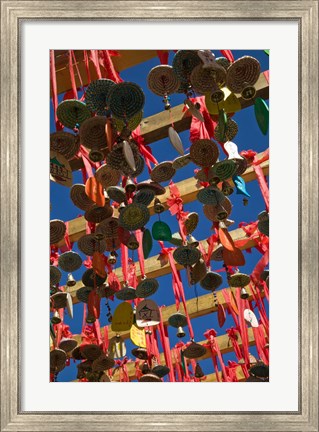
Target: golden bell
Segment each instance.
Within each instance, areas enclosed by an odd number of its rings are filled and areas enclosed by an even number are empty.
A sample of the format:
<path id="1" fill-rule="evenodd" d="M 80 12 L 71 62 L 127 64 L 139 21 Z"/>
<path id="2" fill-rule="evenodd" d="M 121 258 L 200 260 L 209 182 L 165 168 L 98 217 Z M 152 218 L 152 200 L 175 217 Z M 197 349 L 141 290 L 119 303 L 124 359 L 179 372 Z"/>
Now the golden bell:
<path id="1" fill-rule="evenodd" d="M 76 285 L 76 282 L 72 274 L 70 273 L 68 274 L 67 285 L 69 287 L 71 287 Z"/>
<path id="2" fill-rule="evenodd" d="M 55 311 L 51 319 L 52 324 L 57 324 L 61 323 L 61 319 L 58 311 Z"/>
<path id="3" fill-rule="evenodd" d="M 139 245 L 139 242 L 138 242 L 134 233 L 133 232 L 130 236 L 128 241 L 127 244 L 128 249 L 133 250 L 134 250 L 138 249 Z"/>
<path id="4" fill-rule="evenodd" d="M 243 299 L 247 299 L 249 298 L 249 294 L 247 292 L 245 288 L 241 288 L 240 298 Z"/>
<path id="5" fill-rule="evenodd" d="M 229 196 L 230 195 L 234 192 L 234 188 L 231 186 L 229 182 L 225 181 L 223 181 L 222 186 L 222 191 L 225 196 Z"/>
<path id="6" fill-rule="evenodd" d="M 136 185 L 131 179 L 127 179 L 126 186 L 125 184 L 125 189 L 126 193 L 130 194 L 136 191 Z"/>
<path id="7" fill-rule="evenodd" d="M 228 215 L 227 211 L 225 209 L 221 204 L 217 204 L 215 207 L 217 212 L 216 217 L 218 221 L 222 221 L 226 219 Z"/>
<path id="8" fill-rule="evenodd" d="M 104 158 L 104 153 L 97 149 L 92 149 L 89 154 L 89 159 L 93 162 L 99 162 L 103 160 Z"/>
<path id="9" fill-rule="evenodd" d="M 199 242 L 191 235 L 189 235 L 188 240 L 188 245 L 192 247 L 197 248 L 199 246 Z"/>
<path id="10" fill-rule="evenodd" d="M 165 207 L 161 202 L 159 199 L 160 198 L 155 198 L 154 203 L 154 209 L 155 213 L 159 214 L 160 213 L 164 212 L 165 211 Z"/>
<path id="11" fill-rule="evenodd" d="M 112 264 L 116 264 L 117 260 L 116 255 L 115 257 L 114 253 L 111 252 L 107 259 L 108 263 L 109 264 L 114 265 Z"/>
<path id="12" fill-rule="evenodd" d="M 96 318 L 92 315 L 88 314 L 86 318 L 86 323 L 91 324 L 95 322 L 96 320 Z"/>
<path id="13" fill-rule="evenodd" d="M 183 329 L 182 327 L 178 327 L 177 336 L 178 338 L 182 338 L 186 336 L 186 334 Z"/>

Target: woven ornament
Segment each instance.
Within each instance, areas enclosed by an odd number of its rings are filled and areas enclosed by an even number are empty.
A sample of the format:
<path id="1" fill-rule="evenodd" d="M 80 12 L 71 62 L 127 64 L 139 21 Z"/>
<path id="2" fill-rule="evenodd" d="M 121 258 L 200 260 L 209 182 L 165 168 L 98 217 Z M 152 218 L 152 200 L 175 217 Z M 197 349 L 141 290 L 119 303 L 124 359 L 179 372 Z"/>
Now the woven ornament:
<path id="1" fill-rule="evenodd" d="M 50 223 L 50 245 L 53 245 L 59 243 L 64 237 L 66 230 L 66 226 L 64 222 L 60 220 L 51 220 Z"/>
<path id="2" fill-rule="evenodd" d="M 116 186 L 120 180 L 121 176 L 119 171 L 113 169 L 106 164 L 105 164 L 96 170 L 95 175 L 96 180 L 106 189 L 110 186 Z"/>
<path id="3" fill-rule="evenodd" d="M 69 252 L 65 252 L 59 256 L 58 260 L 58 264 L 61 269 L 67 272 L 71 272 L 77 270 L 81 267 L 82 263 L 82 259 L 78 253 L 71 251 L 67 251 Z"/>
<path id="4" fill-rule="evenodd" d="M 168 95 L 177 92 L 180 85 L 178 78 L 174 71 L 173 67 L 168 65 L 160 65 L 151 69 L 148 75 L 147 80 L 148 88 L 155 94 L 160 96 Z"/>
<path id="5" fill-rule="evenodd" d="M 74 135 L 70 133 L 62 131 L 58 131 L 50 134 L 50 151 L 55 151 L 64 156 L 68 160 L 72 159 L 78 152 L 80 148 L 80 140 Z"/>
<path id="6" fill-rule="evenodd" d="M 106 118 L 101 116 L 96 116 L 86 120 L 80 127 L 80 140 L 82 145 L 89 149 L 103 149 L 107 147 L 106 134 L 105 128 L 106 124 Z"/>
<path id="7" fill-rule="evenodd" d="M 114 116 L 123 120 L 126 120 L 131 118 L 142 110 L 145 102 L 145 97 L 142 88 L 136 84 L 131 82 L 124 82 L 117 84 L 112 87 L 109 96 L 109 104 L 111 112 Z"/>
<path id="8" fill-rule="evenodd" d="M 74 205 L 84 211 L 86 211 L 90 209 L 95 203 L 86 195 L 85 190 L 85 185 L 81 184 L 74 184 L 71 189 L 70 193 L 70 197 Z"/>
<path id="9" fill-rule="evenodd" d="M 119 225 L 131 231 L 134 231 L 141 228 L 145 226 L 149 220 L 150 214 L 148 208 L 142 204 L 133 203 L 127 206 L 120 212 L 119 219 Z"/>
<path id="10" fill-rule="evenodd" d="M 166 161 L 160 163 L 154 167 L 150 175 L 151 180 L 155 181 L 156 182 L 163 182 L 168 181 L 172 179 L 176 172 L 172 165 L 172 162 L 168 161 Z"/>
<path id="11" fill-rule="evenodd" d="M 56 266 L 50 265 L 50 286 L 59 284 L 60 280 L 61 280 L 62 274 L 60 271 Z"/>
<path id="12" fill-rule="evenodd" d="M 111 89 L 115 84 L 112 80 L 103 78 L 96 80 L 91 82 L 88 86 L 85 92 L 85 100 L 86 104 L 90 111 L 95 113 L 100 116 L 108 116 L 110 112 L 108 106 L 109 100 L 109 93 Z"/>
<path id="13" fill-rule="evenodd" d="M 59 121 L 66 127 L 70 129 L 79 128 L 83 122 L 91 117 L 91 114 L 85 103 L 79 101 L 75 99 L 69 99 L 61 102 L 58 106 L 56 114 Z"/>
<path id="14" fill-rule="evenodd" d="M 219 189 L 213 186 L 211 186 L 203 189 L 198 192 L 197 197 L 198 201 L 199 201 L 204 204 L 208 204 L 215 205 L 222 204 L 226 197 L 224 195 Z"/>
<path id="15" fill-rule="evenodd" d="M 84 217 L 88 222 L 95 223 L 99 223 L 106 219 L 110 218 L 113 214 L 113 207 L 109 205 L 105 205 L 104 207 L 100 207 L 95 204 L 90 208 L 90 209 L 85 212 Z"/>
<path id="16" fill-rule="evenodd" d="M 226 78 L 226 85 L 232 93 L 241 93 L 246 86 L 253 86 L 257 81 L 259 77 L 260 73 L 260 64 L 258 60 L 250 56 L 244 56 L 232 63 L 230 67 L 228 68 Z"/>
<path id="17" fill-rule="evenodd" d="M 198 343 L 192 342 L 191 343 L 183 352 L 184 357 L 192 359 L 202 357 L 206 352 L 206 348 Z"/>
<path id="18" fill-rule="evenodd" d="M 145 298 L 150 296 L 156 293 L 158 289 L 159 285 L 158 281 L 154 278 L 146 278 L 141 280 L 136 289 L 136 297 L 139 298 Z"/>
<path id="19" fill-rule="evenodd" d="M 217 145 L 213 141 L 206 139 L 200 139 L 193 142 L 190 148 L 190 157 L 194 163 L 200 166 L 205 167 L 209 167 L 214 164 L 217 160 L 219 155 L 219 151 Z"/>
<path id="20" fill-rule="evenodd" d="M 182 82 L 187 82 L 190 80 L 190 76 L 193 70 L 197 65 L 201 64 L 201 61 L 196 50 L 180 50 L 176 52 L 176 53 L 173 59 L 172 65 L 175 73 Z"/>
<path id="21" fill-rule="evenodd" d="M 179 246 L 181 247 L 176 248 L 173 254 L 175 261 L 181 265 L 185 266 L 189 265 L 193 265 L 199 260 L 201 255 L 199 250 L 193 247 L 189 246 Z"/>
<path id="22" fill-rule="evenodd" d="M 98 275 L 98 274 L 94 272 L 93 268 L 90 268 L 85 271 L 82 276 L 82 283 L 87 287 L 93 288 L 95 284 L 97 287 L 102 285 L 106 281 L 106 277 L 102 277 Z"/>

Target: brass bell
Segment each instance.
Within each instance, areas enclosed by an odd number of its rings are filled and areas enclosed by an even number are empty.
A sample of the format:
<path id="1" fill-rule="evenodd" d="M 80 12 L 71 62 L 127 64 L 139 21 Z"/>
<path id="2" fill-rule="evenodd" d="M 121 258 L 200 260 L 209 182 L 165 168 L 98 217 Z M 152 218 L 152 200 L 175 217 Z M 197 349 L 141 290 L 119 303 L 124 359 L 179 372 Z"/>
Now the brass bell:
<path id="1" fill-rule="evenodd" d="M 221 204 L 217 204 L 215 207 L 217 212 L 216 217 L 218 221 L 222 221 L 226 219 L 228 215 L 227 211 L 225 209 Z"/>
<path id="2" fill-rule="evenodd" d="M 99 162 L 103 160 L 104 158 L 104 153 L 97 149 L 92 149 L 89 154 L 89 159 L 93 162 Z"/>
<path id="3" fill-rule="evenodd" d="M 197 248 L 199 246 L 199 242 L 191 235 L 189 235 L 188 240 L 188 245 L 192 247 Z"/>
<path id="4" fill-rule="evenodd" d="M 117 260 L 116 256 L 115 256 L 114 252 L 110 252 L 110 253 L 107 259 L 108 263 L 109 264 L 113 265 L 116 264 Z"/>
<path id="5" fill-rule="evenodd" d="M 200 365 L 198 364 L 200 363 L 196 363 L 195 372 L 195 376 L 196 378 L 200 378 L 204 377 L 204 374 Z"/>
<path id="6" fill-rule="evenodd" d="M 134 233 L 133 232 L 130 236 L 128 241 L 127 244 L 128 249 L 133 250 L 134 250 L 138 249 L 139 245 L 139 242 L 138 242 Z"/>
<path id="7" fill-rule="evenodd" d="M 183 329 L 182 327 L 178 327 L 177 335 L 175 335 L 179 338 L 182 338 L 186 336 L 186 334 Z"/>
<path id="8" fill-rule="evenodd" d="M 161 202 L 159 199 L 160 198 L 155 198 L 154 203 L 154 209 L 155 213 L 159 214 L 165 211 L 165 207 Z"/>
<path id="9" fill-rule="evenodd" d="M 149 373 L 151 371 L 149 366 L 147 362 L 145 361 L 143 364 L 142 368 L 141 369 L 142 373 L 145 374 Z"/>
<path id="10" fill-rule="evenodd" d="M 88 314 L 86 318 L 86 323 L 91 324 L 95 322 L 96 320 L 96 318 L 92 315 Z"/>
<path id="11" fill-rule="evenodd" d="M 68 274 L 67 285 L 69 287 L 71 287 L 76 285 L 76 282 L 72 274 L 70 273 Z"/>
<path id="12" fill-rule="evenodd" d="M 58 311 L 55 311 L 51 319 L 51 323 L 53 324 L 57 324 L 61 323 L 61 319 Z"/>
<path id="13" fill-rule="evenodd" d="M 129 178 L 128 178 L 126 183 L 125 188 L 126 193 L 130 194 L 136 191 L 136 184 Z"/>
<path id="14" fill-rule="evenodd" d="M 98 242 L 103 240 L 105 238 L 104 234 L 100 233 L 94 233 L 94 237 L 97 242 L 98 240 Z"/>
<path id="15" fill-rule="evenodd" d="M 243 299 L 247 299 L 249 298 L 249 294 L 247 292 L 245 288 L 241 288 L 240 298 Z"/>
<path id="16" fill-rule="evenodd" d="M 222 186 L 222 191 L 225 196 L 229 196 L 230 195 L 234 192 L 234 188 L 231 186 L 229 182 L 225 181 L 223 181 Z"/>

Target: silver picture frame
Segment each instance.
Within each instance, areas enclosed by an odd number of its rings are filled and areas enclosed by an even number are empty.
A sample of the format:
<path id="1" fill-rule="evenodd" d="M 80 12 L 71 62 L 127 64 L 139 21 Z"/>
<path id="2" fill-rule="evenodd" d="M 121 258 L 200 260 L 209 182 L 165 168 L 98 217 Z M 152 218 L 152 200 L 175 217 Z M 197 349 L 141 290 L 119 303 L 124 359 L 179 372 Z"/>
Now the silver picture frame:
<path id="1" fill-rule="evenodd" d="M 1 431 L 172 431 L 241 431 L 318 431 L 318 250 L 318 69 L 318 1 L 162 1 L 1 1 L 1 249 Z M 182 19 L 228 20 L 239 21 L 244 20 L 297 21 L 299 28 L 299 232 L 299 302 L 300 306 L 299 339 L 300 356 L 299 373 L 299 408 L 297 412 L 246 412 L 186 413 L 141 413 L 33 412 L 23 413 L 20 408 L 19 359 L 20 325 L 21 260 L 20 245 L 21 240 L 20 199 L 21 194 L 20 173 L 21 156 L 13 157 L 9 155 L 21 155 L 20 119 L 20 77 L 19 40 L 20 24 L 25 20 L 83 20 L 95 18 L 97 9 L 99 19 L 177 20 Z"/>

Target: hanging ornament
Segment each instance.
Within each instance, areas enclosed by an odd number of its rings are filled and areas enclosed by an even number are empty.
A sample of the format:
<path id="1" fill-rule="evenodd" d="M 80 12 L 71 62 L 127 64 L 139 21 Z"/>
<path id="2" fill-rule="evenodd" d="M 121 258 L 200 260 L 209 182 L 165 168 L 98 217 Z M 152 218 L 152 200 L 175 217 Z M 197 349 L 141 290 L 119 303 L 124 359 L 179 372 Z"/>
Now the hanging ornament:
<path id="1" fill-rule="evenodd" d="M 143 327 L 156 325 L 160 323 L 160 313 L 157 304 L 153 301 L 148 299 L 140 302 L 137 307 L 136 312 L 136 325 L 139 327 Z"/>
<path id="2" fill-rule="evenodd" d="M 146 260 L 149 256 L 152 249 L 153 243 L 152 236 L 149 230 L 150 229 L 144 229 L 143 233 L 143 237 L 142 244 L 144 257 Z"/>
<path id="3" fill-rule="evenodd" d="M 154 240 L 163 241 L 170 241 L 172 234 L 169 225 L 164 222 L 160 221 L 157 221 L 153 224 L 152 229 L 152 235 L 154 239 Z"/>
<path id="4" fill-rule="evenodd" d="M 108 356 L 113 359 L 123 358 L 126 354 L 126 348 L 125 343 L 121 336 L 117 334 L 116 336 L 112 337 L 109 341 L 108 352 Z"/>
<path id="5" fill-rule="evenodd" d="M 130 338 L 133 343 L 139 347 L 144 348 L 146 348 L 146 341 L 145 330 L 144 328 L 140 328 L 135 324 L 134 323 L 131 327 L 130 332 Z"/>
<path id="6" fill-rule="evenodd" d="M 133 309 L 130 303 L 122 303 L 117 306 L 117 307 L 114 312 L 112 320 L 111 328 L 114 332 L 118 332 L 130 330 L 131 327 L 133 323 Z"/>
<path id="7" fill-rule="evenodd" d="M 269 110 L 268 106 L 262 98 L 258 97 L 255 99 L 254 106 L 254 110 L 256 119 L 259 127 L 262 133 L 265 135 L 267 134 L 269 125 Z"/>
<path id="8" fill-rule="evenodd" d="M 237 175 L 234 175 L 232 178 L 235 186 L 236 188 L 236 194 L 240 194 L 250 197 L 250 194 L 247 192 L 246 187 L 245 180 L 241 177 Z"/>
<path id="9" fill-rule="evenodd" d="M 171 125 L 168 129 L 168 136 L 170 141 L 172 145 L 180 155 L 184 155 L 184 150 L 183 145 L 178 133 L 176 131 Z"/>
<path id="10" fill-rule="evenodd" d="M 177 336 L 178 338 L 182 338 L 186 335 L 183 329 L 187 324 L 187 319 L 185 315 L 179 312 L 176 312 L 168 318 L 168 321 L 169 325 L 178 329 L 177 332 Z"/>

